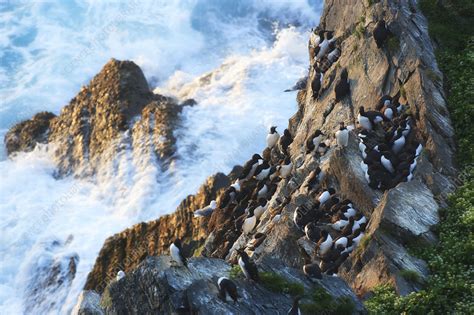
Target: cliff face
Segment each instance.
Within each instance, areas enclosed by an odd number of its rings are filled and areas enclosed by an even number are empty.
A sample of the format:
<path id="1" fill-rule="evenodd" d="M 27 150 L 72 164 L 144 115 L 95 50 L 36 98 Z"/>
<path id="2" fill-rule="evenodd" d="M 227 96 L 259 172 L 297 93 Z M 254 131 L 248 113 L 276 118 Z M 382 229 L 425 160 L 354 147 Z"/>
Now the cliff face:
<path id="1" fill-rule="evenodd" d="M 302 184 L 312 170 L 319 165 L 326 175 L 321 187 L 334 187 L 341 198 L 348 198 L 370 219 L 364 245 L 350 255 L 338 272 L 361 297 L 380 283 L 392 283 L 401 295 L 417 289 L 419 285 L 403 278 L 400 273 L 405 270 L 416 271 L 423 279 L 427 274 L 427 267 L 423 261 L 409 255 L 406 248 L 409 243 L 436 241 L 431 229 L 438 221 L 438 202 L 444 204 L 441 196 L 453 186 L 452 177 L 456 172 L 453 162 L 454 141 L 442 87 L 442 75 L 437 67 L 432 45 L 427 33 L 427 23 L 412 1 L 382 1 L 369 6 L 365 1 L 345 1 L 327 0 L 320 22 L 321 29 L 333 30 L 341 46 L 342 56 L 324 75 L 320 96 L 316 101 L 312 96 L 311 83 L 297 94 L 298 111 L 290 120 L 288 128 L 295 139 L 288 149 L 294 165 L 291 178 L 280 181 L 266 213 L 262 217 L 256 231 L 265 234 L 265 239 L 254 251 L 253 258 L 260 261 L 270 256 L 279 259 L 289 266 L 301 268 L 305 257 L 314 256 L 314 248 L 291 221 L 295 207 L 311 203 L 312 198 Z M 385 192 L 370 188 L 360 167 L 361 157 L 357 145 L 356 133 L 350 134 L 349 145 L 343 149 L 334 147 L 334 140 L 331 136 L 332 146 L 324 156 L 304 155 L 305 142 L 315 130 L 319 129 L 327 135 L 333 135 L 341 121 L 357 127 L 356 119 L 359 106 L 374 110 L 381 96 L 398 94 L 408 106 L 408 111 L 415 120 L 414 137 L 423 144 L 424 150 L 418 162 L 413 181 L 401 183 Z M 235 249 L 244 247 L 252 238 L 234 229 L 234 221 L 228 209 L 217 209 L 202 230 L 207 237 L 204 247 L 199 249 L 202 255 L 235 261 Z M 335 104 L 334 99 L 334 85 L 343 68 L 348 68 L 351 92 L 349 97 Z M 384 47 L 378 49 L 371 34 L 378 20 L 385 19 L 393 36 Z M 161 234 L 162 244 L 169 244 L 178 233 L 171 235 Z M 278 153 L 265 151 L 264 155 L 274 162 L 278 160 Z M 119 246 L 113 241 L 107 241 L 103 250 Z M 188 221 L 179 220 L 192 228 L 197 223 L 189 217 Z M 99 258 L 94 269 L 103 268 L 103 261 Z M 165 248 L 147 252 L 153 254 L 167 252 Z M 282 216 L 277 224 L 272 219 L 277 213 Z M 311 72 L 308 82 L 312 81 L 315 72 Z M 181 210 L 169 217 L 179 216 Z M 203 199 L 202 191 L 197 195 Z M 185 243 L 191 239 L 184 237 Z"/>
<path id="2" fill-rule="evenodd" d="M 217 174 L 209 179 L 196 195 L 187 197 L 174 213 L 151 222 L 141 223 L 107 239 L 87 280 L 85 289 L 102 293 L 109 283 L 112 302 L 109 310 L 136 309 L 133 297 L 123 296 L 123 289 L 139 286 L 138 281 L 145 280 L 145 290 L 151 290 L 163 273 L 171 272 L 165 258 L 146 258 L 166 253 L 174 238 L 181 238 L 186 253 L 214 258 L 222 273 L 228 272 L 228 263 L 236 262 L 236 250 L 247 248 L 256 262 L 265 269 L 270 258 L 287 268 L 301 269 L 307 259 L 316 259 L 315 244 L 307 239 L 292 220 L 296 208 L 314 206 L 315 194 L 332 186 L 340 199 L 350 199 L 356 209 L 369 219 L 363 240 L 338 269 L 338 275 L 361 297 L 379 284 L 392 283 L 401 295 L 418 289 L 420 285 L 402 277 L 404 271 L 416 272 L 423 280 L 428 272 L 425 262 L 410 255 L 407 249 L 410 244 L 437 241 L 431 228 L 438 223 L 438 207 L 444 205 L 443 195 L 451 190 L 456 169 L 453 163 L 454 140 L 442 87 L 442 75 L 437 67 L 425 19 L 416 7 L 416 1 L 380 1 L 370 5 L 364 0 L 326 0 L 319 27 L 333 31 L 341 50 L 340 58 L 325 71 L 318 98 L 314 98 L 312 83 L 316 72 L 310 71 L 307 85 L 297 95 L 298 111 L 290 118 L 288 127 L 293 139 L 287 153 L 293 165 L 290 176 L 266 182 L 274 189 L 265 212 L 252 232 L 244 236 L 236 226 L 235 207 L 228 206 L 216 209 L 210 218 L 194 219 L 192 212 L 207 205 L 214 199 L 221 200 L 225 189 L 239 176 L 241 169 L 237 168 L 228 176 Z M 35 141 L 44 141 L 45 133 L 49 140 L 58 143 L 57 155 L 59 168 L 64 173 L 86 169 L 88 173 L 93 172 L 104 154 L 115 154 L 124 142 L 139 148 L 140 137 L 152 136 L 143 150 L 150 149 L 163 159 L 172 156 L 172 128 L 180 109 L 167 98 L 151 94 L 138 67 L 129 62 L 111 61 L 57 118 L 38 119 L 38 128 L 32 128 L 36 119 L 16 125 L 7 136 L 8 151 L 30 149 Z M 411 181 L 398 183 L 394 188 L 383 191 L 369 187 L 361 166 L 357 120 L 358 108 L 374 109 L 382 95 L 398 95 L 414 123 L 409 138 L 424 145 Z M 306 153 L 306 142 L 318 128 L 325 134 L 329 149 L 322 155 Z M 335 101 L 334 87 L 344 68 L 348 71 L 350 94 L 339 102 Z M 382 48 L 378 48 L 372 35 L 377 22 L 384 19 L 392 35 Z M 355 127 L 346 147 L 337 147 L 333 136 L 341 122 Z M 203 286 L 203 296 L 214 290 L 208 276 L 189 280 L 186 287 L 171 290 L 185 294 L 193 286 Z M 256 201 L 255 191 L 258 181 L 252 178 L 244 184 L 238 198 Z M 262 156 L 275 167 L 285 155 L 278 148 L 263 151 Z M 163 310 L 174 307 L 168 295 L 154 292 L 152 296 L 157 300 L 156 309 Z M 312 191 L 307 187 L 308 177 L 319 166 L 324 176 Z M 98 297 L 92 292 L 84 293 L 82 301 L 97 306 Z M 132 275 L 117 283 L 111 281 L 120 269 Z M 196 261 L 197 270 L 206 271 L 205 258 Z M 326 223 L 317 226 L 336 237 L 336 233 Z M 346 285 L 338 280 L 330 281 L 326 276 L 322 279 L 342 288 Z M 200 297 L 189 300 L 192 305 L 202 302 Z M 245 284 L 239 282 L 237 286 L 250 290 Z M 138 123 L 131 119 L 141 113 Z"/>
<path id="3" fill-rule="evenodd" d="M 131 61 L 119 61 L 112 59 L 104 67 L 91 81 L 89 85 L 82 88 L 78 95 L 71 100 L 69 104 L 63 108 L 59 116 L 48 113 L 37 114 L 32 119 L 19 123 L 8 132 L 5 138 L 8 154 L 18 151 L 32 150 L 37 142 L 49 142 L 55 144 L 55 157 L 58 167 L 59 175 L 74 173 L 82 176 L 94 174 L 101 162 L 114 156 L 126 146 L 142 150 L 144 154 L 148 151 L 154 152 L 164 163 L 174 154 L 174 140 L 173 131 L 181 108 L 170 99 L 151 92 L 140 68 Z"/>

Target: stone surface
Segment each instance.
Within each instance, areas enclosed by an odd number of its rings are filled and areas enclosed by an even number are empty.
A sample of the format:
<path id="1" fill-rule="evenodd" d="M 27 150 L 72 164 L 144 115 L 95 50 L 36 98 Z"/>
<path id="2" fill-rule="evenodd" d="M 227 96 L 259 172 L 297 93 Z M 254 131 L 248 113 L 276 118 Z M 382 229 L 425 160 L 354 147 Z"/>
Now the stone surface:
<path id="1" fill-rule="evenodd" d="M 289 130 L 295 139 L 289 148 L 291 159 L 297 167 L 293 169 L 291 178 L 279 182 L 275 193 L 269 202 L 269 206 L 253 233 L 245 236 L 235 229 L 231 209 L 217 209 L 210 218 L 206 232 L 208 236 L 200 251 L 204 256 L 224 258 L 235 263 L 235 250 L 245 247 L 257 232 L 264 233 L 266 237 L 253 253 L 255 260 L 262 261 L 270 257 L 278 259 L 288 266 L 301 268 L 305 259 L 312 255 L 311 244 L 302 240 L 303 233 L 297 229 L 292 221 L 293 210 L 301 204 L 311 204 L 312 198 L 302 186 L 307 175 L 319 165 L 326 175 L 320 187 L 334 187 L 340 197 L 351 199 L 356 207 L 371 219 L 367 233 L 370 238 L 366 245 L 353 253 L 340 269 L 340 275 L 361 297 L 375 286 L 391 282 L 402 295 L 419 288 L 419 284 L 409 283 L 399 276 L 402 269 L 415 270 L 423 279 L 428 274 L 424 262 L 409 255 L 406 249 L 407 242 L 425 241 L 430 242 L 436 241 L 430 228 L 438 222 L 436 199 L 451 189 L 455 172 L 453 159 L 454 147 L 453 134 L 442 88 L 442 76 L 437 67 L 425 20 L 412 1 L 381 1 L 369 6 L 365 1 L 349 1 L 327 0 L 321 19 L 321 27 L 334 31 L 342 48 L 341 58 L 325 74 L 319 100 L 312 100 L 311 84 L 297 94 L 298 111 L 289 120 Z M 340 122 L 357 127 L 356 120 L 358 106 L 363 106 L 367 109 L 374 109 L 379 98 L 385 94 L 395 95 L 400 92 L 409 105 L 409 109 L 416 121 L 415 136 L 425 146 L 413 182 L 403 183 L 384 193 L 372 189 L 368 186 L 360 166 L 361 159 L 357 144 L 356 133 L 351 133 L 348 148 L 336 148 L 333 136 Z M 317 129 L 322 130 L 328 137 L 331 147 L 327 153 L 321 157 L 304 153 L 306 139 Z M 334 82 L 344 67 L 348 69 L 351 91 L 350 96 L 339 103 L 334 102 Z M 394 36 L 389 44 L 381 49 L 377 48 L 372 35 L 375 24 L 383 16 Z M 276 150 L 267 150 L 262 154 L 274 163 L 282 156 Z M 169 243 L 175 235 L 164 233 L 160 236 L 167 240 L 162 243 Z M 250 195 L 256 182 L 251 181 L 247 183 Z M 152 228 L 153 223 L 142 224 L 147 231 Z M 272 220 L 277 213 L 282 216 L 276 223 Z M 190 219 L 186 225 L 191 228 L 194 224 Z M 112 246 L 109 241 L 104 248 Z"/>
<path id="2" fill-rule="evenodd" d="M 5 136 L 5 143 L 8 155 L 19 151 L 23 151 L 25 152 L 33 150 L 37 143 L 46 143 L 48 138 L 49 129 L 51 120 L 56 116 L 52 113 L 46 112 L 42 112 L 35 115 L 29 120 L 24 121 L 17 124 L 10 129 Z"/>
<path id="3" fill-rule="evenodd" d="M 175 139 L 173 133 L 182 109 L 173 100 L 151 92 L 140 68 L 134 62 L 111 59 L 95 77 L 62 109 L 60 114 L 56 117 L 49 113 L 36 114 L 32 119 L 19 123 L 8 132 L 5 139 L 8 153 L 31 150 L 37 142 L 54 143 L 54 157 L 58 166 L 58 175 L 72 174 L 83 176 L 95 174 L 102 164 L 108 162 L 126 147 L 138 151 L 142 155 L 152 152 L 165 167 L 173 156 Z"/>
<path id="4" fill-rule="evenodd" d="M 93 291 L 82 291 L 79 296 L 78 301 L 71 313 L 71 315 L 101 315 L 105 313 L 100 305 L 100 295 Z"/>
<path id="5" fill-rule="evenodd" d="M 133 271 L 127 274 L 125 278 L 118 281 L 112 281 L 106 288 L 99 303 L 95 295 L 88 301 L 95 302 L 95 307 L 85 303 L 82 299 L 76 309 L 82 310 L 80 305 L 84 305 L 91 309 L 103 309 L 106 313 L 115 314 L 260 314 L 286 314 L 291 306 L 292 300 L 289 295 L 270 291 L 263 285 L 244 279 L 239 275 L 235 280 L 240 298 L 237 303 L 222 300 L 218 298 L 217 279 L 222 276 L 229 276 L 231 267 L 228 263 L 221 259 L 199 257 L 189 259 L 188 268 L 175 266 L 167 255 L 158 257 L 149 257 L 145 260 Z M 342 280 L 336 277 L 326 276 L 322 279 L 312 282 L 299 271 L 288 267 L 277 260 L 267 260 L 259 265 L 260 270 L 277 273 L 288 281 L 302 284 L 306 290 L 310 291 L 315 288 L 323 288 L 335 299 L 342 297 L 350 298 L 354 306 L 354 313 L 365 313 L 363 306 L 350 289 Z"/>
<path id="6" fill-rule="evenodd" d="M 189 196 L 183 200 L 174 214 L 161 217 L 157 220 L 138 224 L 122 232 L 110 237 L 105 241 L 92 270 L 89 274 L 85 285 L 86 289 L 101 292 L 110 279 L 114 279 L 119 269 L 128 272 L 134 269 L 146 257 L 150 255 L 157 255 L 168 251 L 169 246 L 177 237 L 182 240 L 185 251 L 190 254 L 204 243 L 207 236 L 207 225 L 209 218 L 193 218 L 193 211 L 208 205 L 222 189 L 230 184 L 229 178 L 221 172 L 210 177 L 200 189 L 197 194 Z"/>

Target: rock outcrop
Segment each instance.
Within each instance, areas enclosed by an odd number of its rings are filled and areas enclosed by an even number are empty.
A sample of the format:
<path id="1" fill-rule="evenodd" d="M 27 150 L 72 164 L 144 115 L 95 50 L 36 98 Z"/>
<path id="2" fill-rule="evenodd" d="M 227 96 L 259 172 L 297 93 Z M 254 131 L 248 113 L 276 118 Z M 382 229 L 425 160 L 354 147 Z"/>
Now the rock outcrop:
<path id="1" fill-rule="evenodd" d="M 157 220 L 138 224 L 126 230 L 107 239 L 104 244 L 93 268 L 88 277 L 85 288 L 101 292 L 110 280 L 114 278 L 118 270 L 131 271 L 144 259 L 148 256 L 155 256 L 167 251 L 169 246 L 176 238 L 180 238 L 185 244 L 184 250 L 187 254 L 191 254 L 204 243 L 207 237 L 207 219 L 199 219 L 193 218 L 193 211 L 208 205 L 221 192 L 223 188 L 228 186 L 233 176 L 233 172 L 229 176 L 219 173 L 210 177 L 202 186 L 197 194 L 189 196 L 183 200 L 174 214 L 161 217 Z"/>
<path id="2" fill-rule="evenodd" d="M 195 196 L 189 196 L 180 205 L 175 213 L 150 222 L 138 224 L 107 239 L 87 280 L 85 289 L 101 293 L 106 305 L 98 310 L 96 293 L 84 292 L 79 309 L 88 312 L 166 312 L 175 311 L 181 306 L 204 313 L 234 312 L 235 306 L 215 300 L 214 271 L 227 274 L 231 263 L 235 263 L 237 250 L 245 248 L 259 265 L 294 278 L 311 286 L 298 272 L 308 260 L 320 261 L 315 246 L 292 221 L 296 208 L 313 209 L 316 194 L 329 187 L 334 188 L 340 200 L 350 199 L 355 208 L 368 219 L 364 237 L 338 269 L 338 274 L 360 298 L 380 284 L 392 283 L 400 294 L 406 294 L 422 286 L 403 277 L 403 271 L 417 272 L 421 281 L 429 274 L 425 262 L 410 255 L 407 248 L 410 243 L 436 242 L 432 227 L 438 223 L 438 208 L 445 205 L 442 197 L 453 188 L 455 175 L 453 131 L 446 106 L 441 73 L 437 67 L 432 45 L 427 32 L 427 22 L 412 0 L 392 1 L 326 0 L 319 28 L 333 31 L 341 52 L 337 62 L 326 64 L 320 89 L 315 94 L 311 83 L 317 74 L 311 70 L 306 85 L 297 95 L 298 110 L 289 120 L 288 129 L 293 139 L 287 150 L 266 148 L 262 155 L 273 166 L 280 168 L 286 152 L 292 164 L 291 175 L 266 181 L 270 191 L 267 207 L 255 228 L 247 234 L 243 234 L 237 220 L 249 206 L 246 202 L 256 202 L 258 179 L 251 178 L 243 183 L 237 198 L 241 204 L 217 208 L 210 218 L 194 219 L 192 211 L 208 205 L 212 199 L 222 200 L 224 192 L 239 175 L 242 169 L 235 169 L 230 175 L 218 174 L 209 179 Z M 71 102 L 58 117 L 45 115 L 17 125 L 5 136 L 9 153 L 19 150 L 30 150 L 36 142 L 53 142 L 57 144 L 56 154 L 60 173 L 93 174 L 102 159 L 115 154 L 127 146 L 146 152 L 154 152 L 163 163 L 173 155 L 173 127 L 177 120 L 180 107 L 168 99 L 151 93 L 139 68 L 132 63 L 112 60 Z M 412 181 L 400 182 L 384 191 L 371 188 L 360 165 L 362 160 L 358 145 L 357 108 L 375 109 L 380 98 L 385 95 L 399 95 L 405 106 L 405 114 L 414 119 L 410 137 L 424 146 L 418 158 Z M 169 244 L 176 238 L 182 239 L 185 253 L 215 258 L 192 259 L 190 271 L 186 276 L 169 267 L 167 258 L 148 257 L 167 253 Z M 239 281 L 239 285 L 250 299 L 257 297 L 266 302 L 258 305 L 260 313 L 288 310 L 289 297 L 276 296 Z M 320 154 L 306 153 L 306 142 L 317 129 L 326 135 L 327 151 Z M 334 87 L 343 70 L 347 68 L 351 94 L 336 103 Z M 383 18 L 393 36 L 379 49 L 372 35 L 375 25 Z M 355 127 L 345 147 L 337 146 L 333 135 L 338 130 L 340 122 Z M 307 187 L 308 177 L 318 166 L 325 176 L 311 189 Z M 318 222 L 318 228 L 327 231 L 334 238 L 340 235 L 326 222 Z M 347 290 L 346 284 L 335 278 L 329 281 L 334 290 Z M 127 278 L 117 282 L 113 280 L 119 269 L 126 270 Z M 249 305 L 245 302 L 239 306 L 239 313 L 249 312 Z"/>
<path id="3" fill-rule="evenodd" d="M 5 136 L 5 143 L 7 151 L 10 154 L 17 152 L 27 152 L 33 150 L 37 143 L 46 143 L 48 138 L 48 133 L 51 120 L 56 116 L 52 113 L 48 112 L 42 112 L 37 114 L 30 119 L 19 123 L 12 127 Z"/>
<path id="4" fill-rule="evenodd" d="M 442 85 L 442 75 L 437 67 L 432 45 L 427 32 L 427 23 L 413 1 L 381 1 L 370 5 L 363 1 L 341 1 L 327 0 L 320 22 L 320 28 L 333 31 L 340 45 L 342 53 L 338 61 L 326 70 L 318 99 L 314 99 L 311 84 L 314 72 L 310 74 L 307 86 L 297 94 L 298 111 L 289 121 L 288 128 L 294 139 L 289 148 L 289 154 L 294 166 L 290 178 L 280 180 L 266 210 L 253 233 L 244 236 L 236 227 L 232 209 L 217 209 L 202 230 L 207 237 L 204 244 L 199 242 L 199 252 L 204 256 L 221 258 L 234 263 L 237 249 L 248 247 L 248 243 L 255 243 L 255 235 L 263 236 L 252 251 L 254 260 L 261 262 L 271 257 L 291 267 L 301 268 L 305 260 L 315 257 L 314 246 L 295 225 L 292 219 L 294 210 L 299 206 L 312 206 L 314 197 L 303 184 L 318 165 L 326 175 L 319 187 L 334 187 L 339 198 L 349 198 L 357 209 L 370 219 L 364 240 L 338 270 L 341 275 L 360 297 L 381 283 L 392 283 L 401 295 L 420 288 L 420 283 L 412 283 L 401 276 L 403 270 L 416 271 L 423 280 L 427 274 L 426 263 L 408 254 L 407 243 L 436 241 L 431 229 L 438 221 L 437 208 L 443 205 L 443 200 L 436 197 L 450 190 L 453 184 L 452 176 L 456 174 L 453 158 L 454 150 L 453 132 L 448 115 Z M 332 136 L 341 122 L 357 127 L 356 119 L 359 106 L 374 110 L 380 97 L 398 94 L 407 106 L 407 111 L 415 121 L 414 136 L 425 148 L 419 158 L 413 181 L 400 184 L 384 192 L 370 188 L 360 167 L 361 157 L 358 148 L 356 131 L 350 134 L 348 147 L 338 149 Z M 323 131 L 332 143 L 330 149 L 321 157 L 305 153 L 305 142 L 316 129 Z M 350 96 L 336 103 L 334 99 L 334 85 L 343 68 L 348 69 L 351 92 Z M 385 20 L 393 35 L 382 48 L 378 49 L 372 35 L 376 21 Z M 267 150 L 262 154 L 275 165 L 282 156 Z M 160 234 L 162 244 L 170 243 L 177 234 Z M 122 248 L 118 240 L 110 239 L 103 248 Z M 257 183 L 249 180 L 246 188 L 250 196 Z M 189 216 L 189 221 L 179 221 L 192 228 L 196 224 Z M 99 257 L 95 268 L 108 268 Z M 143 224 L 145 230 L 152 230 L 153 222 Z M 163 247 L 148 253 L 158 254 L 167 250 Z M 197 248 L 190 239 L 185 236 L 185 243 Z M 182 209 L 168 217 L 178 216 Z M 137 236 L 144 242 L 147 237 Z M 143 258 L 137 258 L 135 265 Z"/>
<path id="5" fill-rule="evenodd" d="M 118 281 L 112 281 L 106 288 L 99 303 L 97 295 L 88 291 L 83 292 L 73 314 L 101 314 L 96 310 L 101 309 L 104 313 L 117 314 L 273 314 L 286 314 L 292 305 L 291 295 L 269 290 L 265 285 L 246 280 L 239 276 L 234 279 L 240 298 L 237 303 L 222 300 L 218 297 L 217 278 L 224 276 L 230 277 L 231 265 L 221 259 L 199 257 L 189 259 L 188 268 L 173 265 L 169 256 L 165 256 L 147 258 L 134 270 Z M 320 280 L 311 281 L 299 271 L 281 264 L 274 260 L 267 260 L 259 266 L 261 271 L 279 275 L 289 282 L 298 284 L 308 292 L 318 288 L 324 290 L 335 300 L 345 298 L 350 304 L 352 313 L 364 313 L 364 307 L 345 283 L 337 277 L 325 276 Z M 304 298 L 301 303 L 306 303 Z"/>
<path id="6" fill-rule="evenodd" d="M 120 61 L 112 59 L 104 67 L 70 102 L 57 117 L 49 113 L 36 114 L 32 119 L 19 123 L 8 132 L 5 138 L 8 154 L 18 151 L 32 150 L 37 142 L 44 143 L 49 142 L 55 145 L 54 155 L 58 166 L 59 175 L 75 173 L 82 176 L 94 174 L 102 161 L 106 161 L 125 148 L 130 147 L 135 150 L 141 150 L 144 155 L 148 151 L 153 152 L 165 167 L 174 152 L 175 139 L 173 134 L 181 108 L 171 99 L 152 93 L 140 68 L 132 61 Z"/>

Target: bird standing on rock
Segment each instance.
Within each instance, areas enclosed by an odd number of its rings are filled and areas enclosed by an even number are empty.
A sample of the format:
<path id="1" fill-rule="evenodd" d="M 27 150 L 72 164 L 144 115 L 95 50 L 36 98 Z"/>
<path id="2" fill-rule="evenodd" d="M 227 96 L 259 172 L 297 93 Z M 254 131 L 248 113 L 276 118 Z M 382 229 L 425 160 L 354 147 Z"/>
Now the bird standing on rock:
<path id="1" fill-rule="evenodd" d="M 317 148 L 322 141 L 324 134 L 318 128 L 313 134 L 306 142 L 306 152 L 307 154 L 312 152 L 315 148 Z"/>
<path id="2" fill-rule="evenodd" d="M 116 281 L 118 281 L 125 277 L 125 272 L 121 270 L 119 270 L 116 277 Z"/>
<path id="3" fill-rule="evenodd" d="M 182 251 L 181 241 L 177 238 L 170 246 L 170 253 L 172 260 L 178 263 L 178 265 L 187 267 L 187 260 Z"/>
<path id="4" fill-rule="evenodd" d="M 277 127 L 276 126 L 272 126 L 270 129 L 270 131 L 266 137 L 267 147 L 271 149 L 272 148 L 275 146 L 278 141 L 280 137 L 279 133 L 276 130 Z"/>
<path id="5" fill-rule="evenodd" d="M 224 301 L 226 301 L 228 295 L 231 297 L 235 304 L 236 303 L 237 303 L 239 297 L 235 283 L 233 281 L 226 277 L 220 277 L 217 282 L 219 290 L 219 297 Z"/>
<path id="6" fill-rule="evenodd" d="M 320 238 L 317 244 L 318 253 L 321 257 L 323 255 L 331 248 L 333 240 L 331 236 L 327 231 L 323 230 L 322 229 L 320 236 Z"/>
<path id="7" fill-rule="evenodd" d="M 323 76 L 319 70 L 317 69 L 315 69 L 315 73 L 311 84 L 312 94 L 312 98 L 315 99 L 319 98 L 319 95 L 322 84 Z"/>
<path id="8" fill-rule="evenodd" d="M 297 296 L 293 298 L 293 302 L 292 306 L 288 312 L 287 315 L 301 315 L 301 311 L 299 307 L 299 300 L 302 298 L 299 296 Z"/>
<path id="9" fill-rule="evenodd" d="M 335 100 L 337 104 L 339 102 L 350 93 L 350 87 L 348 77 L 348 73 L 346 68 L 344 68 L 341 73 L 340 77 L 336 84 L 334 89 L 335 93 Z"/>
<path id="10" fill-rule="evenodd" d="M 258 154 L 254 154 L 251 159 L 244 164 L 243 169 L 239 178 L 241 180 L 247 180 L 253 176 L 256 169 L 259 164 L 259 161 L 264 159 Z"/>
<path id="11" fill-rule="evenodd" d="M 287 155 L 287 151 L 288 147 L 293 141 L 292 137 L 288 129 L 285 129 L 283 135 L 280 137 L 279 142 L 280 150 L 283 154 Z"/>
<path id="12" fill-rule="evenodd" d="M 194 217 L 209 217 L 217 207 L 217 204 L 215 200 L 212 200 L 209 205 L 204 208 L 194 211 Z"/>
<path id="13" fill-rule="evenodd" d="M 249 257 L 245 251 L 241 249 L 240 248 L 237 252 L 239 256 L 238 263 L 242 271 L 247 279 L 259 282 L 260 278 L 259 277 L 258 269 L 255 263 L 251 261 Z"/>
<path id="14" fill-rule="evenodd" d="M 337 143 L 338 146 L 345 147 L 348 145 L 349 133 L 349 132 L 346 127 L 345 128 L 344 122 L 340 122 L 340 127 L 338 131 L 335 134 L 336 139 Z"/>

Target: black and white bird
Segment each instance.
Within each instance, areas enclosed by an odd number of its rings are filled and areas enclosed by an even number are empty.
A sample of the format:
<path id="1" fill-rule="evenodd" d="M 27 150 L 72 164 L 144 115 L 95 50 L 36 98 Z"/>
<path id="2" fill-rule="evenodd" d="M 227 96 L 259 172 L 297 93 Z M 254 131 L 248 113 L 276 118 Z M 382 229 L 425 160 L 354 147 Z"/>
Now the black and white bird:
<path id="1" fill-rule="evenodd" d="M 224 301 L 228 300 L 227 299 L 227 295 L 235 302 L 233 303 L 237 303 L 239 297 L 236 284 L 233 281 L 226 277 L 220 277 L 217 282 L 218 287 L 219 291 L 219 297 Z"/>
<path id="2" fill-rule="evenodd" d="M 321 231 L 319 227 L 317 225 L 314 221 L 307 224 L 306 225 L 304 229 L 305 234 L 307 238 L 311 241 L 315 242 L 319 241 L 321 233 Z"/>
<path id="3" fill-rule="evenodd" d="M 237 192 L 235 187 L 234 186 L 230 186 L 224 193 L 222 197 L 219 202 L 219 208 L 222 209 L 226 207 L 231 203 L 235 201 Z"/>
<path id="4" fill-rule="evenodd" d="M 315 148 L 317 148 L 322 141 L 323 139 L 324 134 L 318 128 L 313 134 L 306 142 L 306 152 L 307 154 L 312 152 Z"/>
<path id="5" fill-rule="evenodd" d="M 378 21 L 373 31 L 373 36 L 377 45 L 378 48 L 381 48 L 389 36 L 390 32 L 386 25 L 386 22 L 383 20 L 379 20 L 381 21 Z"/>
<path id="6" fill-rule="evenodd" d="M 297 296 L 293 298 L 293 302 L 292 306 L 289 310 L 287 314 L 288 315 L 300 315 L 302 314 L 300 309 L 299 306 L 299 300 L 302 298 L 299 296 Z"/>
<path id="7" fill-rule="evenodd" d="M 288 129 L 285 129 L 283 134 L 280 138 L 279 141 L 279 145 L 281 153 L 285 154 L 286 156 L 288 147 L 293 141 L 293 139 Z"/>
<path id="8" fill-rule="evenodd" d="M 281 178 L 285 179 L 289 177 L 290 176 L 293 165 L 290 158 L 288 156 L 279 167 L 279 174 Z"/>
<path id="9" fill-rule="evenodd" d="M 350 222 L 351 218 L 350 218 L 346 220 L 343 219 L 339 220 L 334 223 L 331 224 L 331 226 L 334 230 L 338 231 L 342 231 Z"/>
<path id="10" fill-rule="evenodd" d="M 245 251 L 241 249 L 240 248 L 237 252 L 239 256 L 238 263 L 243 273 L 247 279 L 259 282 L 260 278 L 259 277 L 258 269 L 256 265 L 253 261 L 251 261 L 249 257 Z"/>
<path id="11" fill-rule="evenodd" d="M 400 129 L 398 129 L 395 135 L 395 137 L 393 141 L 392 142 L 392 148 L 391 146 L 392 151 L 396 154 L 400 153 L 400 152 L 403 148 L 405 144 L 406 140 L 402 130 Z"/>
<path id="12" fill-rule="evenodd" d="M 276 145 L 280 137 L 279 133 L 276 130 L 277 126 L 273 126 L 270 128 L 270 132 L 267 134 L 266 139 L 267 147 L 271 149 L 272 148 Z"/>
<path id="13" fill-rule="evenodd" d="M 284 92 L 290 92 L 305 89 L 308 80 L 308 76 L 304 76 L 306 77 L 301 78 L 296 82 L 294 86 L 289 89 L 284 90 Z"/>
<path id="14" fill-rule="evenodd" d="M 348 145 L 349 133 L 348 129 L 345 127 L 344 122 L 340 122 L 340 126 L 338 131 L 335 134 L 336 139 L 337 143 L 338 146 L 345 147 Z"/>
<path id="15" fill-rule="evenodd" d="M 383 153 L 380 158 L 380 161 L 384 168 L 389 172 L 393 174 L 395 171 L 395 169 L 390 159 L 390 157 L 388 153 Z"/>
<path id="16" fill-rule="evenodd" d="M 340 56 L 341 55 L 341 51 L 339 47 L 337 47 L 331 51 L 328 55 L 328 60 L 332 63 L 336 62 Z"/>
<path id="17" fill-rule="evenodd" d="M 264 214 L 267 209 L 267 201 L 265 198 L 261 198 L 259 199 L 258 200 L 258 204 L 254 210 L 254 214 L 257 219 L 258 221 L 263 214 Z"/>
<path id="18" fill-rule="evenodd" d="M 254 210 L 253 208 L 249 208 L 249 212 L 246 219 L 244 221 L 242 226 L 242 230 L 244 234 L 250 234 L 256 226 L 257 220 L 256 216 L 254 214 Z"/>
<path id="19" fill-rule="evenodd" d="M 303 266 L 303 270 L 304 274 L 310 278 L 317 279 L 322 279 L 322 275 L 321 270 L 318 264 L 314 263 L 308 263 Z"/>
<path id="20" fill-rule="evenodd" d="M 256 169 L 259 164 L 260 160 L 264 160 L 263 159 L 259 154 L 254 154 L 250 160 L 245 163 L 243 167 L 242 172 L 239 178 L 241 180 L 247 180 L 251 178 L 253 176 Z"/>
<path id="21" fill-rule="evenodd" d="M 380 112 L 372 111 L 365 111 L 363 106 L 359 107 L 358 121 L 361 126 L 366 130 L 370 130 L 369 131 L 373 129 L 373 125 L 381 122 L 384 120 L 383 116 Z"/>
<path id="22" fill-rule="evenodd" d="M 116 276 L 116 281 L 118 281 L 125 277 L 125 272 L 121 270 L 119 270 Z"/>
<path id="23" fill-rule="evenodd" d="M 177 238 L 170 246 L 170 253 L 172 260 L 179 264 L 178 265 L 187 267 L 187 259 L 184 255 L 182 250 L 181 241 Z"/>
<path id="24" fill-rule="evenodd" d="M 334 89 L 335 93 L 335 99 L 336 103 L 339 102 L 350 93 L 350 86 L 348 78 L 348 72 L 346 68 L 344 68 L 341 73 L 339 80 L 337 81 Z"/>
<path id="25" fill-rule="evenodd" d="M 336 40 L 333 37 L 333 32 L 328 31 L 326 32 L 325 33 L 325 37 L 323 41 L 319 44 L 319 51 L 317 55 L 316 54 L 316 59 L 320 59 L 328 53 L 330 44 L 331 43 Z"/>
<path id="26" fill-rule="evenodd" d="M 311 83 L 312 95 L 313 99 L 315 99 L 319 98 L 319 95 L 322 84 L 323 76 L 321 72 L 317 69 L 315 69 L 315 71 L 312 82 Z"/>
<path id="27" fill-rule="evenodd" d="M 254 177 L 258 180 L 260 181 L 265 179 L 269 176 L 271 168 L 270 163 L 269 165 L 268 161 L 264 160 L 260 165 L 258 165 L 254 173 Z"/>
<path id="28" fill-rule="evenodd" d="M 194 217 L 209 217 L 217 207 L 217 202 L 214 200 L 212 200 L 209 205 L 201 209 L 194 211 Z"/>
<path id="29" fill-rule="evenodd" d="M 331 236 L 327 231 L 323 230 L 322 229 L 320 236 L 320 238 L 317 244 L 318 254 L 321 256 L 325 254 L 332 246 L 332 244 L 333 240 Z"/>
<path id="30" fill-rule="evenodd" d="M 331 188 L 328 188 L 328 189 L 320 193 L 318 197 L 317 197 L 321 205 L 328 201 L 332 195 L 333 196 L 336 192 L 335 189 Z"/>

